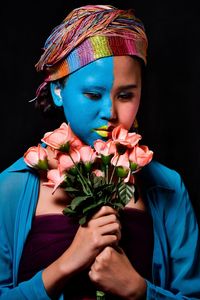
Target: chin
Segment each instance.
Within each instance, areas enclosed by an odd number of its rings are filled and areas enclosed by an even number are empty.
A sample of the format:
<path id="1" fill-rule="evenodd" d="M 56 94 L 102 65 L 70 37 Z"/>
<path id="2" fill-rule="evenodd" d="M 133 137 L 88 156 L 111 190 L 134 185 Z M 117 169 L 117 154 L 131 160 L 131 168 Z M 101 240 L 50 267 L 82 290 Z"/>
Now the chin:
<path id="1" fill-rule="evenodd" d="M 93 134 L 92 135 L 92 136 L 86 139 L 82 139 L 84 143 L 93 147 L 95 141 L 99 139 L 105 141 L 108 139 L 106 138 L 104 138 L 95 133 Z"/>

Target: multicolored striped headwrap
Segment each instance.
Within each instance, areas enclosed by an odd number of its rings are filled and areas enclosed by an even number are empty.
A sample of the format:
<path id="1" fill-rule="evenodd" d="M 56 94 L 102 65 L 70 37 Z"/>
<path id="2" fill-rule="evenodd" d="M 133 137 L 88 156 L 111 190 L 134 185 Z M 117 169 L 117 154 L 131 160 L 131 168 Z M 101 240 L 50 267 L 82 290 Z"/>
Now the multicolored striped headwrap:
<path id="1" fill-rule="evenodd" d="M 45 82 L 47 82 L 59 79 L 75 71 L 93 61 L 100 58 L 108 56 L 129 55 L 133 55 L 141 58 L 146 65 L 147 47 L 148 43 L 144 27 L 141 21 L 135 17 L 133 10 L 124 10 L 118 9 L 110 5 L 87 5 L 75 9 L 63 20 L 61 24 L 54 28 L 51 34 L 44 45 L 44 51 L 40 59 L 36 65 L 36 70 L 45 72 Z M 43 83 L 37 91 L 39 94 L 45 83 Z"/>

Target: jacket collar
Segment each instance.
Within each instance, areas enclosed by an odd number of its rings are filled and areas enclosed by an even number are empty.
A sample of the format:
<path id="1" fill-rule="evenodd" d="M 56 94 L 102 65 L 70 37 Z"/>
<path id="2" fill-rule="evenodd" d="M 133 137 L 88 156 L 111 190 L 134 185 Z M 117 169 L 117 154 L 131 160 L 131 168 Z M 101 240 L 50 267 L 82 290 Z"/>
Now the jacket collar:
<path id="1" fill-rule="evenodd" d="M 19 159 L 9 167 L 7 169 L 8 172 L 28 171 L 32 171 L 33 169 L 26 164 L 22 156 L 20 159 Z"/>

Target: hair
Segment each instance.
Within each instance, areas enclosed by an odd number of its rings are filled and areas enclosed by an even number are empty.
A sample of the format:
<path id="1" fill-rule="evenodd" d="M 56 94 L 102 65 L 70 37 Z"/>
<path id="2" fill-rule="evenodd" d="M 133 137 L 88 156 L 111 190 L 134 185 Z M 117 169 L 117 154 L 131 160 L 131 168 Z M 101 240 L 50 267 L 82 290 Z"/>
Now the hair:
<path id="1" fill-rule="evenodd" d="M 50 82 L 48 82 L 43 88 L 38 96 L 35 101 L 35 109 L 41 112 L 41 114 L 45 117 L 55 118 L 56 117 L 60 117 L 64 118 L 63 109 L 62 107 L 59 107 L 55 105 L 53 99 L 50 88 Z M 68 76 L 67 76 L 57 80 L 60 84 L 63 88 L 67 80 Z"/>

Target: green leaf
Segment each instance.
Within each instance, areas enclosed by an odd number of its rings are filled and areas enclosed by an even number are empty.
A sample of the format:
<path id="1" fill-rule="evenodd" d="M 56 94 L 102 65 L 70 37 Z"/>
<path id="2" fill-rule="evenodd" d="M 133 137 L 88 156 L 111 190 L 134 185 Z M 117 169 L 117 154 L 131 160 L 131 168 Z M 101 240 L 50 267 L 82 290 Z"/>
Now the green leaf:
<path id="1" fill-rule="evenodd" d="M 104 203 L 104 199 L 99 200 L 97 203 L 94 203 L 83 209 L 83 213 L 87 213 L 87 212 L 100 207 L 100 205 L 103 205 Z"/>
<path id="2" fill-rule="evenodd" d="M 101 176 L 97 177 L 99 176 L 94 176 L 93 179 L 93 188 L 95 189 L 105 184 L 105 178 Z"/>
<path id="3" fill-rule="evenodd" d="M 123 205 L 125 206 L 131 199 L 134 195 L 135 188 L 134 185 L 130 185 L 123 182 L 121 182 L 118 187 L 118 192 L 119 198 Z"/>
<path id="4" fill-rule="evenodd" d="M 79 190 L 71 186 L 69 186 L 65 188 L 65 191 L 68 192 L 78 192 Z"/>
<path id="5" fill-rule="evenodd" d="M 113 202 L 112 206 L 114 209 L 119 210 L 123 209 L 124 205 L 122 203 L 114 202 Z"/>
<path id="6" fill-rule="evenodd" d="M 115 185 L 111 183 L 112 184 L 105 184 L 98 186 L 94 188 L 94 193 L 98 193 L 100 191 L 110 192 L 110 193 L 115 191 Z"/>
<path id="7" fill-rule="evenodd" d="M 76 178 L 74 175 L 67 173 L 65 179 L 66 183 L 70 186 L 71 184 L 75 182 L 75 178 Z"/>
<path id="8" fill-rule="evenodd" d="M 102 291 L 97 290 L 96 293 L 96 300 L 105 300 L 106 298 L 106 294 Z"/>
<path id="9" fill-rule="evenodd" d="M 87 217 L 85 216 L 83 216 L 83 217 L 79 219 L 79 223 L 80 225 L 84 225 L 87 221 Z"/>
<path id="10" fill-rule="evenodd" d="M 76 176 L 78 172 L 77 167 L 77 166 L 73 167 L 72 168 L 68 170 L 68 174 L 70 174 Z"/>
<path id="11" fill-rule="evenodd" d="M 100 188 L 104 191 L 107 191 L 111 193 L 115 191 L 116 189 L 114 184 L 112 183 L 110 184 L 106 184 Z"/>
<path id="12" fill-rule="evenodd" d="M 79 206 L 82 202 L 89 198 L 90 198 L 92 197 L 87 195 L 85 196 L 79 196 L 74 198 L 71 203 L 70 206 L 72 209 L 73 210 Z"/>
<path id="13" fill-rule="evenodd" d="M 63 214 L 66 215 L 75 215 L 76 213 L 77 212 L 73 210 L 68 206 L 69 207 L 65 207 L 63 210 Z"/>
<path id="14" fill-rule="evenodd" d="M 88 179 L 83 176 L 81 177 L 80 175 L 77 175 L 77 179 L 80 184 L 81 184 L 83 192 L 88 196 L 91 196 L 91 193 L 90 188 L 89 190 L 85 183 L 86 181 L 87 184 L 88 183 L 87 180 Z M 83 181 L 82 178 L 85 180 L 85 182 Z"/>

